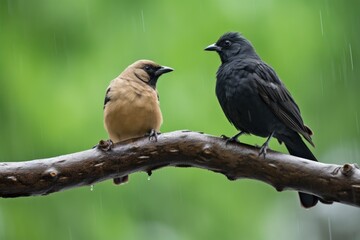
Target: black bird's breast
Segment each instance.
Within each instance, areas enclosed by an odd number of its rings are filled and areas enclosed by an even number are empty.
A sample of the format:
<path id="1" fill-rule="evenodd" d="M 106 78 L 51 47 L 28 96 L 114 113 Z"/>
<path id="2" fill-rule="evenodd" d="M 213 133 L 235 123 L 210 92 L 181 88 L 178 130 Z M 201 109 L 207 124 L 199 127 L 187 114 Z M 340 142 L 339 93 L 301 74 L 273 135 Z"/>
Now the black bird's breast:
<path id="1" fill-rule="evenodd" d="M 252 134 L 264 137 L 269 136 L 274 130 L 274 128 L 280 128 L 282 124 L 277 119 L 271 110 L 260 97 L 254 77 L 255 64 L 244 63 L 241 61 L 232 61 L 234 62 L 225 63 L 221 65 L 217 73 L 216 94 L 220 104 L 228 120 L 239 130 Z"/>

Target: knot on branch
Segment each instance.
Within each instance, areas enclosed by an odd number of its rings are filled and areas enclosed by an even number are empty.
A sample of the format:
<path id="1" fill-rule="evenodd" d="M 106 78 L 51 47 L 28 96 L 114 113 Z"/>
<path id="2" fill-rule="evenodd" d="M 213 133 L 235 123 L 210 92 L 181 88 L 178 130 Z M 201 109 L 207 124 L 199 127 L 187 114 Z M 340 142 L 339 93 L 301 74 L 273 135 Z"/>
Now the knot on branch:
<path id="1" fill-rule="evenodd" d="M 199 158 L 204 161 L 206 162 L 211 161 L 212 152 L 212 148 L 211 144 L 204 144 L 204 145 L 201 149 L 201 151 L 199 155 Z"/>
<path id="2" fill-rule="evenodd" d="M 44 170 L 43 177 L 45 179 L 50 179 L 55 180 L 57 179 L 59 174 L 58 170 L 53 167 L 50 168 L 45 171 Z"/>
<path id="3" fill-rule="evenodd" d="M 340 170 L 343 175 L 349 177 L 347 176 L 351 176 L 354 172 L 355 170 L 359 168 L 356 164 L 344 164 Z"/>

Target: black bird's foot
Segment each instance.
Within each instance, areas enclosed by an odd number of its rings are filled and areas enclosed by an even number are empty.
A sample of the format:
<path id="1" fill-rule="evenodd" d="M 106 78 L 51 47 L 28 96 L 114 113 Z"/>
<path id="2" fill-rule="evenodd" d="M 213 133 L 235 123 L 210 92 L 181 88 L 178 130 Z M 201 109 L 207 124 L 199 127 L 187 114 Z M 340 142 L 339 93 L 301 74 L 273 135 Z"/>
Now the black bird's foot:
<path id="1" fill-rule="evenodd" d="M 157 132 L 155 129 L 151 129 L 151 131 L 147 134 L 145 135 L 148 136 L 150 141 L 152 141 L 157 142 L 157 138 L 160 133 L 161 132 Z"/>
<path id="2" fill-rule="evenodd" d="M 225 140 L 228 140 L 230 138 L 223 134 L 219 137 Z"/>
<path id="3" fill-rule="evenodd" d="M 259 156 L 258 154 L 259 158 L 262 154 L 264 158 L 265 159 L 267 152 L 268 147 L 269 149 L 268 144 L 266 141 L 261 147 L 259 152 Z"/>
<path id="4" fill-rule="evenodd" d="M 113 183 L 116 185 L 119 185 L 127 183 L 129 181 L 129 177 L 127 174 L 126 176 L 118 177 L 117 177 L 113 179 Z"/>
<path id="5" fill-rule="evenodd" d="M 265 142 L 261 147 L 259 153 L 259 158 L 262 154 L 264 156 L 264 160 L 265 159 L 267 152 L 267 151 L 269 147 L 268 144 L 269 146 L 269 142 L 273 135 L 274 135 L 274 131 L 273 133 L 271 133 Z"/>
<path id="6" fill-rule="evenodd" d="M 114 144 L 113 144 L 112 140 L 108 139 L 110 140 L 100 140 L 98 144 L 92 148 L 97 148 L 103 151 L 110 151 L 112 148 Z"/>
<path id="7" fill-rule="evenodd" d="M 240 137 L 244 132 L 243 133 L 242 131 L 238 133 L 232 137 L 228 137 L 225 135 L 221 135 L 221 139 L 222 137 L 225 141 L 226 139 L 226 145 L 230 143 L 240 143 L 238 139 L 238 137 Z"/>
<path id="8" fill-rule="evenodd" d="M 240 143 L 238 139 L 236 138 L 238 137 L 229 137 L 231 138 L 227 137 L 226 141 L 226 145 L 230 143 Z M 227 136 L 224 136 L 224 140 L 225 138 Z"/>

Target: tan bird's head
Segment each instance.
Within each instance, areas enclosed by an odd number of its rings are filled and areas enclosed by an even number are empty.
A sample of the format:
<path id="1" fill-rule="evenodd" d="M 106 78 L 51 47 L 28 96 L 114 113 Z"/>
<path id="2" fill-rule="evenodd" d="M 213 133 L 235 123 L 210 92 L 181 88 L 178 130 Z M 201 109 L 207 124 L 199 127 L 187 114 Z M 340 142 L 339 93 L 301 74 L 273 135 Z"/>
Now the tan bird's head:
<path id="1" fill-rule="evenodd" d="M 126 68 L 122 75 L 127 75 L 129 74 L 134 75 L 135 79 L 137 79 L 147 84 L 153 88 L 156 89 L 156 84 L 158 79 L 162 74 L 167 73 L 173 71 L 173 69 L 169 67 L 163 66 L 160 65 L 150 60 L 139 60 L 137 61 Z"/>

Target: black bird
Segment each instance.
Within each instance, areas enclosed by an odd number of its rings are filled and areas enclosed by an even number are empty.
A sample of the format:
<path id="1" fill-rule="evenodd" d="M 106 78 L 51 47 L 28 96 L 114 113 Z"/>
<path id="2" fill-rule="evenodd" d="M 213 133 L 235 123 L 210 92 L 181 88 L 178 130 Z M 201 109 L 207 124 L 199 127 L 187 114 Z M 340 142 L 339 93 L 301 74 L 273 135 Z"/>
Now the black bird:
<path id="1" fill-rule="evenodd" d="M 241 134 L 252 134 L 263 137 L 267 137 L 267 139 L 260 149 L 259 155 L 263 154 L 265 156 L 269 141 L 273 137 L 277 138 L 280 143 L 284 143 L 290 154 L 296 156 L 316 161 L 318 161 L 303 141 L 300 134 L 314 147 L 314 144 L 311 138 L 312 132 L 303 122 L 298 105 L 295 102 L 290 93 L 272 68 L 261 60 L 251 43 L 244 37 L 238 33 L 234 32 L 224 33 L 216 43 L 209 46 L 204 50 L 211 51 L 216 51 L 219 55 L 222 63 L 217 72 L 216 94 L 223 111 L 228 119 L 240 132 L 227 141 L 236 141 Z M 299 192 L 300 200 L 303 207 L 308 208 L 315 206 L 320 198 L 310 194 Z"/>

